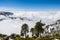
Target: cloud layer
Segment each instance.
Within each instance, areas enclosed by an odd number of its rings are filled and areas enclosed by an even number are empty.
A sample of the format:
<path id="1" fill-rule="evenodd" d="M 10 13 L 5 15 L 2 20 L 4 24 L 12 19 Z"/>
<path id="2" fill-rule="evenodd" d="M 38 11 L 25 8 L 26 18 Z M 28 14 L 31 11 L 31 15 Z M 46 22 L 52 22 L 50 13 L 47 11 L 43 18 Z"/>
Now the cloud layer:
<path id="1" fill-rule="evenodd" d="M 4 16 L 1 16 L 0 14 L 0 18 L 6 18 L 8 20 L 1 21 L 0 24 L 0 33 L 4 33 L 8 34 L 15 33 L 20 33 L 21 28 L 22 24 L 27 23 L 29 26 L 29 28 L 33 27 L 37 21 L 43 20 L 41 21 L 47 24 L 53 23 L 57 20 L 60 19 L 60 11 L 28 11 L 22 10 L 10 9 L 5 9 L 7 8 L 3 9 L 5 8 L 0 8 L 1 10 L 0 9 L 0 13 L 1 11 L 10 12 L 11 12 L 15 14 L 11 16 L 14 17 L 22 17 L 23 18 L 24 17 L 29 19 L 33 21 L 24 20 L 24 21 L 17 19 L 15 20 L 14 18 L 13 20 L 9 19 Z"/>

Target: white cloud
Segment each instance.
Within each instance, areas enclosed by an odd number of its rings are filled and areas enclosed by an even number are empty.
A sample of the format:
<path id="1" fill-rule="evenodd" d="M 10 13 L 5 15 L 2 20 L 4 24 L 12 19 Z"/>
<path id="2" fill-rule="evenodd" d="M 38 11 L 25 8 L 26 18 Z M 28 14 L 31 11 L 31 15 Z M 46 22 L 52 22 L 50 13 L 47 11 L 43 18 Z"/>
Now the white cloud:
<path id="1" fill-rule="evenodd" d="M 37 17 L 50 19 L 55 19 L 59 17 L 60 15 L 60 11 L 56 10 L 58 11 L 30 11 L 20 10 L 12 8 L 6 8 L 2 7 L 1 6 L 0 11 L 6 11 L 13 12 L 15 16 L 19 16 L 31 18 L 36 16 Z"/>
<path id="2" fill-rule="evenodd" d="M 14 13 L 14 16 L 18 17 L 16 16 L 21 17 L 26 17 L 33 20 L 37 20 L 35 21 L 28 21 L 24 20 L 26 21 L 16 20 L 10 20 L 10 19 L 3 21 L 0 22 L 0 32 L 5 33 L 6 31 L 7 34 L 11 34 L 12 32 L 16 33 L 20 33 L 19 32 L 21 28 L 21 26 L 23 23 L 27 23 L 29 26 L 29 28 L 33 27 L 35 24 L 35 22 L 40 20 L 40 19 L 44 20 L 42 21 L 46 23 L 49 24 L 47 23 L 52 23 L 52 21 L 54 21 L 58 19 L 60 19 L 60 11 L 31 11 L 19 10 L 11 8 L 12 9 L 8 8 L 0 8 L 0 11 L 8 11 Z M 8 25 L 7 26 L 7 24 L 8 24 Z M 7 28 L 8 28 L 8 29 L 7 30 Z M 4 30 L 3 31 L 3 29 L 4 29 Z"/>

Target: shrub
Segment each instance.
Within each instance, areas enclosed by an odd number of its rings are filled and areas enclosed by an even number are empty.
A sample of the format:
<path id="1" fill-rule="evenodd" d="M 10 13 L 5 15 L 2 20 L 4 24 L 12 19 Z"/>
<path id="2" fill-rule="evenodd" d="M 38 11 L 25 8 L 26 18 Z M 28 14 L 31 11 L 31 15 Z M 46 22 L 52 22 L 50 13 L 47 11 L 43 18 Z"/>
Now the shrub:
<path id="1" fill-rule="evenodd" d="M 16 36 L 15 40 L 23 40 L 21 38 L 17 37 Z"/>

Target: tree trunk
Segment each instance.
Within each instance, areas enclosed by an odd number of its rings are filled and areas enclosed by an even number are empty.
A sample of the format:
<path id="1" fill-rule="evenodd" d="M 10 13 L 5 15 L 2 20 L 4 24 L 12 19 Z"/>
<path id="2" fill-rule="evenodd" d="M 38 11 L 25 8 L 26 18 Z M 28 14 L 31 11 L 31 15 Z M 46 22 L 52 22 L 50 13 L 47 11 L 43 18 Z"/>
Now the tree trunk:
<path id="1" fill-rule="evenodd" d="M 39 37 L 41 37 L 41 33 L 39 33 Z"/>
<path id="2" fill-rule="evenodd" d="M 26 37 L 26 32 L 25 34 L 25 39 Z"/>
<path id="3" fill-rule="evenodd" d="M 32 36 L 33 38 L 33 33 Z"/>

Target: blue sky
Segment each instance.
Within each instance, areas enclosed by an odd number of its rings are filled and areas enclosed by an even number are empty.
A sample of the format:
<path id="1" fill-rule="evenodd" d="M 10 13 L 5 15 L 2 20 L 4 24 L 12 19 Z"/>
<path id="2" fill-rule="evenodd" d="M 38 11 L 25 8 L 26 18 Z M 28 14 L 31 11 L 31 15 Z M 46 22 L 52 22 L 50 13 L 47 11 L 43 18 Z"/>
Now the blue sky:
<path id="1" fill-rule="evenodd" d="M 0 7 L 4 7 L 13 8 L 19 9 L 30 10 L 60 10 L 60 0 L 0 0 Z"/>

